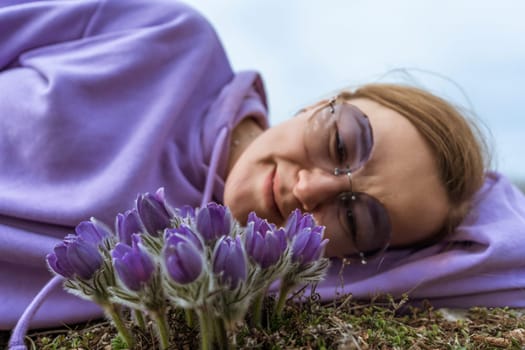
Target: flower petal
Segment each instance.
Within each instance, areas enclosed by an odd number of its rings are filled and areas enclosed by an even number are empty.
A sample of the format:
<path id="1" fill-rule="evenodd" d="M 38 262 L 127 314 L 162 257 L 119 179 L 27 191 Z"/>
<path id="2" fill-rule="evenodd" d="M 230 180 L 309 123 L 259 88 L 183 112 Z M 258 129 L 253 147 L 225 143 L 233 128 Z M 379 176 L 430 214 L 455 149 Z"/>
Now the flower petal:
<path id="1" fill-rule="evenodd" d="M 95 219 L 91 219 L 90 221 L 82 221 L 76 226 L 75 231 L 80 238 L 87 242 L 96 246 L 100 244 L 102 240 L 111 235 L 111 233 L 107 227 L 103 224 Z"/>
<path id="2" fill-rule="evenodd" d="M 140 233 L 142 230 L 138 213 L 136 209 L 126 211 L 125 213 L 119 213 L 116 218 L 116 224 L 115 222 L 116 229 L 119 239 L 119 241 L 128 245 L 131 245 L 131 236 L 135 233 Z"/>
<path id="3" fill-rule="evenodd" d="M 68 244 L 66 252 L 67 259 L 77 275 L 84 279 L 90 279 L 93 275 L 102 265 L 102 258 L 97 248 L 90 244 L 79 239 Z"/>
<path id="4" fill-rule="evenodd" d="M 74 271 L 72 267 L 67 259 L 66 252 L 67 249 L 64 243 L 58 243 L 54 249 L 54 253 L 51 253 L 46 256 L 46 259 L 49 266 L 54 272 L 67 278 L 72 278 L 74 275 Z"/>
<path id="5" fill-rule="evenodd" d="M 158 236 L 159 231 L 164 231 L 165 228 L 170 227 L 170 215 L 164 203 L 156 196 L 149 193 L 139 195 L 136 205 L 138 213 L 144 227 L 149 234 L 153 236 Z"/>

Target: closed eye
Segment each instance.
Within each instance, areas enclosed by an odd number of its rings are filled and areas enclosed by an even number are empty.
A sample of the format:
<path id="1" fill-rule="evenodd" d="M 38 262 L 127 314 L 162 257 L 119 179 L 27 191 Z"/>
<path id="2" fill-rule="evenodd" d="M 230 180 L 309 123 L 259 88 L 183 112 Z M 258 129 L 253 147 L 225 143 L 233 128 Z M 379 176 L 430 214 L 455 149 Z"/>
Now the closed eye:
<path id="1" fill-rule="evenodd" d="M 353 210 L 352 209 L 352 194 L 348 193 L 342 193 L 339 197 L 339 211 L 338 215 L 340 224 L 343 230 L 352 241 L 355 244 L 357 237 L 357 225 Z"/>
<path id="2" fill-rule="evenodd" d="M 342 138 L 341 137 L 338 130 L 336 128 L 335 141 L 335 152 L 337 164 L 341 165 L 347 158 L 346 146 L 345 145 Z"/>

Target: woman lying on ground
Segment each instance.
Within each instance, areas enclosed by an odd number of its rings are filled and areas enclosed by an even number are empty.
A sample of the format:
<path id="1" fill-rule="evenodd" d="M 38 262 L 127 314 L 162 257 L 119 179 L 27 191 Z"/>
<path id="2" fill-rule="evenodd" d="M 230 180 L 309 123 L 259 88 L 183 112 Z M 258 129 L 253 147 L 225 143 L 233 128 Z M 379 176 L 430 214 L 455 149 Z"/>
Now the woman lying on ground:
<path id="1" fill-rule="evenodd" d="M 44 256 L 81 221 L 93 216 L 111 225 L 116 214 L 131 207 L 138 193 L 164 187 L 167 200 L 174 206 L 193 205 L 212 200 L 226 204 L 241 222 L 251 210 L 280 226 L 294 208 L 313 213 L 319 223 L 326 226 L 326 255 L 334 258 L 327 279 L 316 289 L 325 301 L 351 292 L 354 298 L 365 299 L 388 293 L 398 298 L 407 293 L 413 303 L 427 299 L 436 306 L 467 307 L 475 305 L 525 307 L 525 197 L 501 174 L 486 171 L 483 150 L 474 128 L 453 106 L 440 98 L 414 87 L 372 83 L 308 106 L 282 124 L 269 127 L 265 92 L 257 72 L 233 72 L 215 32 L 206 20 L 191 8 L 172 0 L 66 1 L 10 1 L 0 5 L 0 92 L 0 298 L 0 329 L 11 329 L 30 302 L 50 277 Z M 48 297 L 31 323 L 31 327 L 49 327 L 101 317 L 100 308 L 57 289 Z"/>

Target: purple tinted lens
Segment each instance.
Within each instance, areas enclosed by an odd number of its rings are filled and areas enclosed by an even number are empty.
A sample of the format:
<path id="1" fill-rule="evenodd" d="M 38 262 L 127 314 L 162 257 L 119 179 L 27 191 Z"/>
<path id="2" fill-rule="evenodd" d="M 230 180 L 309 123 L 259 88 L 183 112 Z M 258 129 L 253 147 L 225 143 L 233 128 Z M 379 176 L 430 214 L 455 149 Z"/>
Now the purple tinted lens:
<path id="1" fill-rule="evenodd" d="M 351 171 L 357 170 L 369 159 L 373 145 L 373 135 L 371 126 L 368 117 L 355 106 L 348 103 L 341 103 L 334 106 L 337 126 L 340 137 L 345 146 L 345 151 L 347 158 L 343 166 L 348 166 Z"/>
<path id="2" fill-rule="evenodd" d="M 355 257 L 359 258 L 359 253 L 363 253 L 365 258 L 371 258 L 383 252 L 388 246 L 391 236 L 391 226 L 389 217 L 387 212 L 383 205 L 376 199 L 364 193 L 345 193 L 339 196 L 339 219 L 344 230 L 348 236 L 353 241 L 356 252 Z"/>

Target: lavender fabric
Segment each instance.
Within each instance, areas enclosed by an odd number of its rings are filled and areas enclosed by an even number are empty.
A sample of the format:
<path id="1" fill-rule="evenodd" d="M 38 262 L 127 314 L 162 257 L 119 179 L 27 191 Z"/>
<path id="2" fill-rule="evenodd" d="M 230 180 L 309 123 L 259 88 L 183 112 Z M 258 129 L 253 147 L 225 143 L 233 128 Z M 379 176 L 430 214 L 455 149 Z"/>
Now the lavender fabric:
<path id="1" fill-rule="evenodd" d="M 216 137 L 225 128 L 229 131 L 247 115 L 255 118 L 263 127 L 267 127 L 265 94 L 261 80 L 255 72 L 234 73 L 213 29 L 201 15 L 185 5 L 169 0 L 131 0 L 121 1 L 85 0 L 81 1 L 17 1 L 8 6 L 4 1 L 0 5 L 0 223 L 0 329 L 10 329 L 36 294 L 52 276 L 45 265 L 45 256 L 79 222 L 93 216 L 112 226 L 116 214 L 132 207 L 138 193 L 151 192 L 164 185 L 168 201 L 176 206 L 200 204 Z M 101 316 L 101 309 L 58 289 L 46 299 L 30 325 L 34 328 L 60 325 Z M 213 200 L 221 202 L 229 141 L 229 132 L 219 159 L 217 174 L 213 174 Z"/>
<path id="2" fill-rule="evenodd" d="M 104 1 L 100 0 L 70 1 L 52 0 L 0 7 L 0 157 L 0 329 L 10 329 L 38 291 L 51 278 L 43 258 L 79 222 L 93 216 L 111 224 L 116 213 L 130 208 L 138 192 L 152 192 L 164 185 L 168 200 L 175 205 L 199 205 L 207 179 L 213 184 L 213 199 L 221 202 L 229 137 L 215 148 L 217 135 L 225 129 L 229 130 L 248 114 L 267 127 L 264 91 L 259 77 L 253 72 L 233 73 L 219 41 L 210 25 L 195 11 L 174 1 L 148 0 Z M 380 293 L 390 293 L 398 297 L 407 292 L 414 301 L 428 299 L 437 306 L 466 307 L 476 305 L 525 307 L 525 198 L 507 179 L 497 173 L 489 173 L 483 189 L 477 195 L 474 208 L 455 233 L 436 245 L 422 249 L 389 251 L 384 258 L 365 265 L 342 266 L 334 260 L 327 279 L 316 288 L 325 301 L 348 292 L 363 300 Z M 30 327 L 46 327 L 90 319 L 102 315 L 96 306 L 58 290 L 46 298 Z M 218 171 L 207 178 L 211 154 L 221 150 Z"/>

